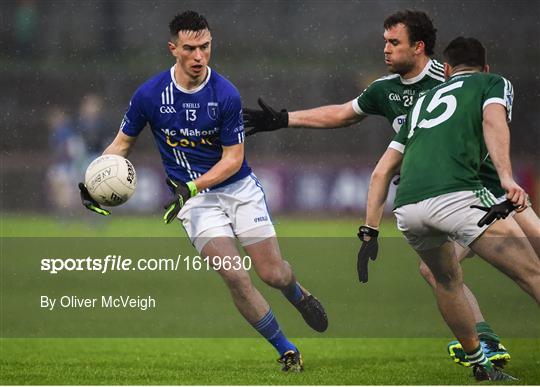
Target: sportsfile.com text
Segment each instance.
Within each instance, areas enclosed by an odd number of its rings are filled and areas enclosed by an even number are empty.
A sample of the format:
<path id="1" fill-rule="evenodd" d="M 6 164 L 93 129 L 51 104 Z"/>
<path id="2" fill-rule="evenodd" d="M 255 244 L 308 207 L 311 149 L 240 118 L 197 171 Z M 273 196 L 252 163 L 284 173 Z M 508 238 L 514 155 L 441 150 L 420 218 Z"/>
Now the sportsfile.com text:
<path id="1" fill-rule="evenodd" d="M 242 257 L 238 256 L 212 257 L 190 256 L 183 257 L 180 253 L 177 258 L 141 258 L 133 259 L 125 257 L 121 255 L 108 255 L 103 258 L 89 256 L 85 258 L 45 258 L 41 259 L 41 263 L 40 270 L 48 272 L 50 274 L 57 274 L 63 271 L 88 271 L 97 272 L 104 274 L 109 272 L 130 271 L 173 271 L 184 270 L 188 271 L 213 270 L 251 270 L 251 258 L 247 256 Z"/>

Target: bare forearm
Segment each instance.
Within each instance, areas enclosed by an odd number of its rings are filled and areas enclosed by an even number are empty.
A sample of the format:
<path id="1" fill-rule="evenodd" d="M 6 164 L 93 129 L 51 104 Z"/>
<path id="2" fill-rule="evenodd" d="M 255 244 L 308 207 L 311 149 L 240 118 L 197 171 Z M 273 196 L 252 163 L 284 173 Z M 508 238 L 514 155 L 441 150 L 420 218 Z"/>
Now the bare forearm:
<path id="1" fill-rule="evenodd" d="M 495 135 L 492 130 L 491 133 L 485 136 L 485 141 L 490 155 L 498 174 L 501 179 L 512 177 L 512 171 L 509 150 L 509 136 L 505 136 L 502 132 Z M 500 132 L 498 128 L 496 132 Z"/>
<path id="2" fill-rule="evenodd" d="M 399 171 L 401 163 L 403 157 L 401 152 L 389 147 L 378 162 L 372 174 L 368 191 L 366 218 L 366 225 L 375 228 L 379 227 L 383 213 L 385 204 L 387 198 L 390 182 L 393 176 L 395 176 Z"/>
<path id="3" fill-rule="evenodd" d="M 111 154 L 118 155 L 124 157 L 128 156 L 132 148 L 135 143 L 136 139 L 135 137 L 131 137 L 126 135 L 121 132 L 119 132 L 116 137 L 110 145 L 104 150 L 103 155 L 107 154 Z"/>
<path id="4" fill-rule="evenodd" d="M 495 106 L 498 110 L 493 109 L 493 111 L 484 116 L 483 129 L 484 139 L 490 156 L 501 180 L 512 178 L 512 170 L 510 158 L 510 133 L 504 112 L 499 106 Z M 486 110 L 490 108 L 492 106 L 488 106 Z"/>
<path id="5" fill-rule="evenodd" d="M 114 144 L 111 144 L 104 150 L 103 155 L 110 154 L 119 155 L 123 157 L 127 157 L 129 153 L 129 148 L 119 146 Z"/>
<path id="6" fill-rule="evenodd" d="M 506 107 L 502 105 L 493 103 L 484 108 L 483 117 L 483 128 L 484 140 L 491 158 L 496 169 L 501 183 L 501 187 L 505 190 L 507 199 L 511 200 L 514 205 L 523 208 L 527 206 L 527 195 L 523 188 L 518 185 L 513 179 L 510 158 L 510 132 L 506 121 L 507 117 Z"/>
<path id="7" fill-rule="evenodd" d="M 311 109 L 289 112 L 289 127 L 323 128 L 336 128 L 348 126 L 360 121 L 364 117 L 357 114 L 353 111 L 351 106 L 343 105 L 329 105 Z"/>
<path id="8" fill-rule="evenodd" d="M 199 192 L 205 189 L 209 188 L 218 184 L 224 181 L 236 173 L 240 168 L 242 164 L 242 160 L 228 159 L 222 159 L 217 163 L 207 172 L 200 177 L 193 181 L 194 182 Z"/>
<path id="9" fill-rule="evenodd" d="M 389 186 L 392 176 L 390 173 L 382 174 L 374 173 L 371 178 L 368 193 L 366 217 L 365 224 L 373 228 L 378 228 L 382 218 L 386 201 L 388 194 Z"/>

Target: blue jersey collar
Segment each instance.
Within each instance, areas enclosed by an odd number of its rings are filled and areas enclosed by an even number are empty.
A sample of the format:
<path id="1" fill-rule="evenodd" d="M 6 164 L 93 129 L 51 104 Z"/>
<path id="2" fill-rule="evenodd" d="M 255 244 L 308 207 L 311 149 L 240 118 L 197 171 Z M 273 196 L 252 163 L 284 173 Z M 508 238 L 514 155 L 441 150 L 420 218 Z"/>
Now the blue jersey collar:
<path id="1" fill-rule="evenodd" d="M 204 88 L 208 82 L 210 78 L 211 74 L 211 68 L 207 66 L 207 75 L 204 81 L 197 87 L 193 89 L 188 90 L 179 85 L 176 81 L 174 74 L 176 64 L 172 66 L 170 70 L 170 74 L 172 81 L 177 89 L 182 92 L 188 94 L 192 94 L 196 93 Z"/>

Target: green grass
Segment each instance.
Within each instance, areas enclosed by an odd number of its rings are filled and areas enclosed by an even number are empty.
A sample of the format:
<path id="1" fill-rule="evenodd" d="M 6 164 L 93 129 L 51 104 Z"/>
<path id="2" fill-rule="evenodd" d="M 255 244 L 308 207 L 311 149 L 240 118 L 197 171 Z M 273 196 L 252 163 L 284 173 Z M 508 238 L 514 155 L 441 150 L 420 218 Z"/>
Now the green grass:
<path id="1" fill-rule="evenodd" d="M 51 217 L 39 215 L 19 215 L 11 214 L 2 216 L 0 220 L 0 236 L 69 237 L 73 236 L 140 237 L 168 237 L 185 236 L 184 230 L 178 222 L 166 226 L 158 216 L 152 217 L 120 217 L 113 215 L 106 217 L 90 214 L 86 214 L 82 219 L 61 217 Z M 363 219 L 350 217 L 333 219 L 321 218 L 276 217 L 274 221 L 278 236 L 291 237 L 355 237 L 357 230 Z M 382 230 L 386 236 L 396 236 L 400 235 L 395 226 L 395 222 L 392 218 L 383 223 Z"/>
<path id="2" fill-rule="evenodd" d="M 2 384 L 128 384 L 132 385 L 145 384 L 249 385 L 272 384 L 287 385 L 438 384 L 476 384 L 469 370 L 452 364 L 444 352 L 445 340 L 439 339 L 300 339 L 295 341 L 302 350 L 305 360 L 305 372 L 298 374 L 282 373 L 274 359 L 277 355 L 261 340 L 249 339 L 57 339 L 37 339 L 33 340 L 2 340 Z M 507 370 L 521 378 L 517 384 L 538 384 L 540 380 L 539 342 L 520 339 L 506 341 L 514 357 Z"/>
<path id="3" fill-rule="evenodd" d="M 355 268 L 358 243 L 355 234 L 361 218 L 313 219 L 282 217 L 275 220 L 283 254 L 292 264 L 299 279 L 325 303 L 330 319 L 329 331 L 322 335 L 314 334 L 278 291 L 271 289 L 252 275 L 255 284 L 272 306 L 284 330 L 301 349 L 305 359 L 306 369 L 303 374 L 282 374 L 276 361 L 276 352 L 253 331 L 235 310 L 223 282 L 212 272 L 122 272 L 105 275 L 72 272 L 53 275 L 38 271 L 40 254 L 101 250 L 117 253 L 168 254 L 170 249 L 192 254 L 193 250 L 184 238 L 159 238 L 186 236 L 178 224 L 164 225 L 158 217 L 94 217 L 84 213 L 82 220 L 30 215 L 2 215 L 0 232 L 3 238 L 1 263 L 2 317 L 0 346 L 1 384 L 376 384 L 475 384 L 468 370 L 452 364 L 444 349 L 451 335 L 438 313 L 432 294 L 417 272 L 417 258 L 401 237 L 382 239 L 378 261 L 370 264 L 370 283 L 358 285 Z M 507 371 L 519 377 L 519 384 L 540 384 L 540 314 L 537 306 L 512 282 L 477 258 L 464 262 L 465 279 L 479 300 L 485 315 L 514 357 Z M 66 311 L 52 314 L 37 307 L 37 296 L 44 293 L 92 295 L 107 294 L 153 294 L 161 307 L 154 311 Z M 382 224 L 382 235 L 398 237 L 393 219 Z"/>

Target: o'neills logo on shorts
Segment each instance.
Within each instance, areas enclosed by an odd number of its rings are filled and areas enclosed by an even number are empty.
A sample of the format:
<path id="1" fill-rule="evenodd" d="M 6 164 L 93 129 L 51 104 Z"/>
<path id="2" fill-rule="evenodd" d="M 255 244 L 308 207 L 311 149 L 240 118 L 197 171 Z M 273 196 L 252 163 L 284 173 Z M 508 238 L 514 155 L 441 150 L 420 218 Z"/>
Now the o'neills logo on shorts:
<path id="1" fill-rule="evenodd" d="M 262 217 L 258 217 L 254 218 L 254 222 L 257 223 L 261 222 L 268 221 L 268 217 L 266 216 L 260 216 Z"/>

